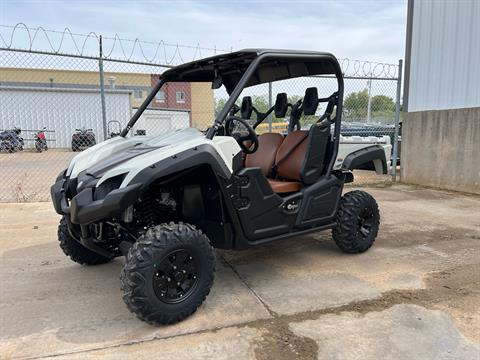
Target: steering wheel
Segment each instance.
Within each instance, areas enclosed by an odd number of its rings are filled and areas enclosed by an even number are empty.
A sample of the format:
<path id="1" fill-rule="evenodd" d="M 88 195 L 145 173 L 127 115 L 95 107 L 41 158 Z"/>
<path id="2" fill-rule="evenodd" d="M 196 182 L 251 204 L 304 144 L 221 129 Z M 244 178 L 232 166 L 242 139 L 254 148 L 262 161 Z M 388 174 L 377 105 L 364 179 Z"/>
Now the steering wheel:
<path id="1" fill-rule="evenodd" d="M 259 144 L 257 135 L 255 131 L 251 125 L 245 120 L 239 117 L 235 116 L 229 116 L 225 122 L 225 129 L 226 135 L 231 136 L 235 139 L 241 148 L 243 152 L 247 154 L 251 154 L 255 152 L 258 148 Z M 239 122 L 247 128 L 248 134 L 244 135 L 238 132 L 233 132 L 234 126 L 234 122 Z M 243 143 L 249 139 L 253 144 L 248 147 Z"/>

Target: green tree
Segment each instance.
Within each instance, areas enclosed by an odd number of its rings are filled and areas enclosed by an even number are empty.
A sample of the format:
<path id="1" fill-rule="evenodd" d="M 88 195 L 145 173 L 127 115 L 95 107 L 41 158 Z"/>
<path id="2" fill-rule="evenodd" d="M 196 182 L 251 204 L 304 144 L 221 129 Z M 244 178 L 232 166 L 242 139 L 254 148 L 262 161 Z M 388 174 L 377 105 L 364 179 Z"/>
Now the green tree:
<path id="1" fill-rule="evenodd" d="M 219 98 L 221 99 L 215 99 L 215 110 L 214 108 L 215 118 L 218 115 L 221 110 L 225 105 L 227 100 L 223 98 Z"/>
<path id="2" fill-rule="evenodd" d="M 358 92 L 352 92 L 345 98 L 343 106 L 346 117 L 355 118 L 364 118 L 367 116 L 368 98 L 368 90 L 363 90 Z"/>
<path id="3" fill-rule="evenodd" d="M 392 98 L 389 97 L 384 95 L 377 95 L 372 97 L 371 102 L 371 111 L 374 116 L 392 116 L 395 112 L 395 103 Z"/>
<path id="4" fill-rule="evenodd" d="M 366 119 L 368 112 L 368 90 L 362 90 L 362 91 L 350 93 L 344 100 L 344 113 L 347 118 L 358 119 Z M 376 95 L 371 98 L 370 110 L 372 118 L 379 117 L 393 117 L 395 113 L 395 103 L 392 98 L 384 95 Z"/>
<path id="5" fill-rule="evenodd" d="M 252 97 L 252 103 L 255 108 L 260 112 L 263 113 L 267 112 L 269 108 L 268 103 L 268 99 L 267 95 L 255 95 L 253 96 Z M 215 116 L 219 115 L 218 114 L 225 105 L 227 101 L 227 99 L 223 98 L 219 98 L 221 99 L 215 99 Z M 236 101 L 236 105 L 240 107 L 241 106 L 241 102 L 243 98 L 241 98 Z M 255 114 L 252 114 L 252 117 L 255 118 Z"/>
<path id="6" fill-rule="evenodd" d="M 303 96 L 299 95 L 291 95 L 287 97 L 288 99 L 288 103 L 294 105 L 299 99 L 303 99 Z"/>
<path id="7" fill-rule="evenodd" d="M 255 108 L 261 113 L 266 113 L 269 109 L 268 96 L 266 95 L 255 95 L 253 96 L 252 97 L 252 103 Z"/>

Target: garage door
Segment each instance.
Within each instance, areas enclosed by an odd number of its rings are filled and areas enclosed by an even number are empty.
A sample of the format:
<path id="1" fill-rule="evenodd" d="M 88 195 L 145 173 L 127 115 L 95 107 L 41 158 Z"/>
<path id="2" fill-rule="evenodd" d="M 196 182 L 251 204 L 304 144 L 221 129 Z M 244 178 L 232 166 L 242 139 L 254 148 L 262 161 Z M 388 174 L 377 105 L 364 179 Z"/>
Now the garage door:
<path id="1" fill-rule="evenodd" d="M 188 111 L 164 110 L 147 109 L 142 115 L 133 128 L 135 133 L 138 130 L 145 130 L 147 135 L 160 135 L 179 129 L 190 127 L 190 119 Z"/>

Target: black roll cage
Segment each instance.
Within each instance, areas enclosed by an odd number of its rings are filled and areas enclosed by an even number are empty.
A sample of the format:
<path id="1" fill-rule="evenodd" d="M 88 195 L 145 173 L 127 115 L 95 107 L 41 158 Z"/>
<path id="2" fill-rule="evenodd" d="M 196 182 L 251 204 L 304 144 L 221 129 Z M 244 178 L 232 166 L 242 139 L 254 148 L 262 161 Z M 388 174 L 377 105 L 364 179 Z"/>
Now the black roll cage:
<path id="1" fill-rule="evenodd" d="M 215 119 L 213 126 L 208 129 L 206 133 L 206 138 L 212 139 L 220 128 L 223 122 L 227 117 L 244 88 L 262 83 L 278 81 L 303 76 L 313 76 L 319 74 L 301 75 L 263 81 L 257 78 L 258 82 L 251 82 L 256 71 L 265 60 L 292 60 L 325 62 L 334 67 L 334 71 L 318 73 L 323 75 L 327 74 L 336 76 L 338 86 L 333 138 L 333 149 L 329 163 L 326 172 L 326 176 L 330 175 L 333 169 L 338 152 L 340 136 L 344 88 L 343 75 L 339 63 L 333 55 L 327 53 L 278 50 L 243 50 L 236 53 L 227 54 L 204 59 L 183 65 L 167 70 L 129 121 L 127 125 L 122 131 L 120 136 L 125 137 L 138 120 L 142 114 L 153 100 L 158 92 L 166 82 L 196 81 L 203 82 L 213 82 L 217 77 L 217 72 L 215 69 L 215 77 L 211 76 L 207 77 L 203 74 L 197 78 L 190 79 L 188 75 L 198 69 L 203 70 L 202 66 L 210 64 L 215 60 L 223 56 L 226 58 L 240 55 L 253 53 L 257 55 L 250 63 L 232 90 L 229 94 L 229 98 L 224 106 Z"/>

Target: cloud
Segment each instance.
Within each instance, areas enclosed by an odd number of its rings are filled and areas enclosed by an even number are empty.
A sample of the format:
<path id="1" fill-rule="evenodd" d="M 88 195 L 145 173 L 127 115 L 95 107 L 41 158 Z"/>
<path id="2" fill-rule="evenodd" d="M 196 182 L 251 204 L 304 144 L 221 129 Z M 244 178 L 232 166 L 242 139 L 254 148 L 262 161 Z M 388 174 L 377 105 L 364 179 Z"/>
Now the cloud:
<path id="1" fill-rule="evenodd" d="M 78 33 L 96 32 L 110 37 L 117 33 L 124 38 L 139 38 L 143 40 L 194 45 L 228 50 L 255 47 L 317 50 L 331 52 L 338 56 L 382 62 L 395 62 L 404 55 L 406 5 L 405 1 L 247 1 L 240 2 L 224 1 L 178 1 L 174 2 L 160 1 L 51 1 L 42 1 L 4 1 L 0 7 L 0 23 L 11 25 L 21 21 L 32 27 L 41 26 L 49 29 L 62 30 L 65 26 Z M 155 47 L 145 45 L 145 51 L 153 54 Z M 125 49 L 128 54 L 133 43 L 125 43 Z M 212 55 L 204 52 L 203 56 Z"/>

